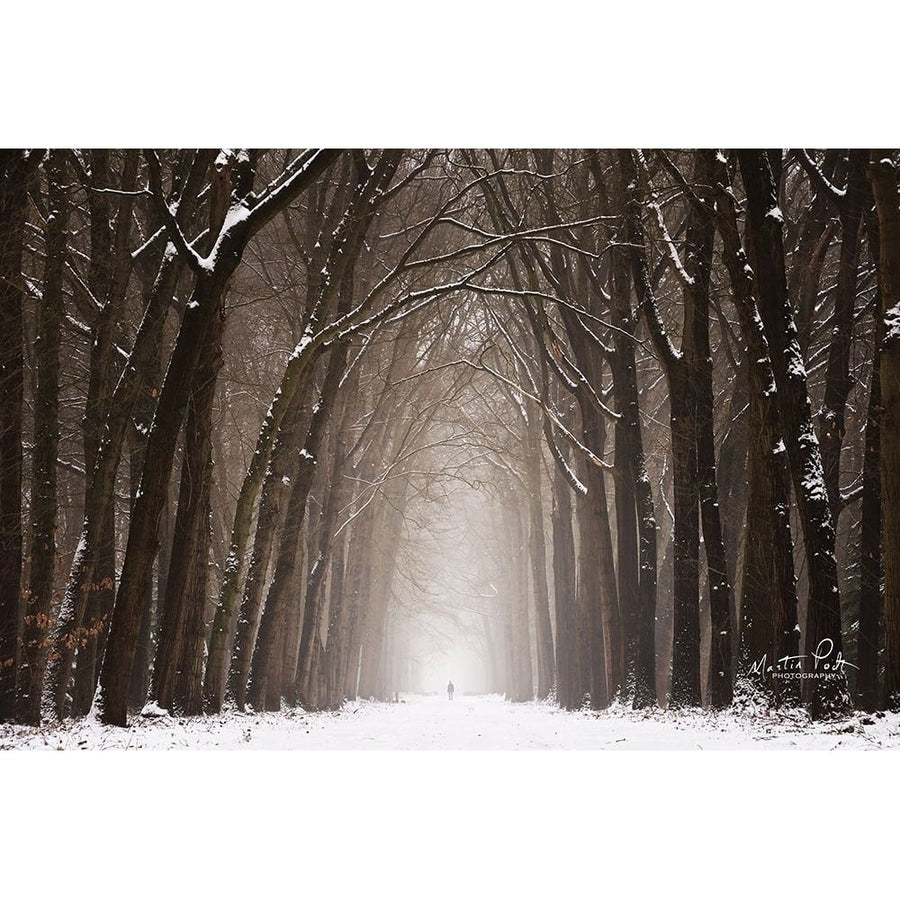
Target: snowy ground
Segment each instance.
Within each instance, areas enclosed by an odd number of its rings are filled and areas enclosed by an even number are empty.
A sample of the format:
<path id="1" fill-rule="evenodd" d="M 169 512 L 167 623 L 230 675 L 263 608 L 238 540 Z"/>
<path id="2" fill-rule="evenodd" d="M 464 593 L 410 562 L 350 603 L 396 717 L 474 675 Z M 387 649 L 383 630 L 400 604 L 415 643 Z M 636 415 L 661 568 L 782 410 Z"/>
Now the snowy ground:
<path id="1" fill-rule="evenodd" d="M 382 750 L 541 750 L 814 749 L 818 750 L 900 748 L 900 714 L 874 715 L 857 714 L 840 722 L 812 724 L 801 712 L 793 718 L 695 712 L 635 712 L 617 707 L 602 713 L 561 711 L 548 703 L 511 704 L 496 696 L 459 696 L 451 702 L 443 696 L 403 695 L 401 703 L 356 702 L 335 713 L 306 713 L 301 710 L 259 714 L 230 713 L 206 718 L 135 717 L 128 729 L 106 727 L 93 720 L 65 723 L 61 728 L 0 725 L 0 749 L 69 750 L 127 749 Z"/>

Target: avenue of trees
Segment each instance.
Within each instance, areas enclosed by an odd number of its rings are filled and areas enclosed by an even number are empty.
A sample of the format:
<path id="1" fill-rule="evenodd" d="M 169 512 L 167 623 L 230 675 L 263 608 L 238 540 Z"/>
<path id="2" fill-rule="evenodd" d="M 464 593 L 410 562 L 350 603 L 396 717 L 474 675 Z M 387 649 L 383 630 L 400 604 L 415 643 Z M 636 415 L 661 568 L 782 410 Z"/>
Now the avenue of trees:
<path id="1" fill-rule="evenodd" d="M 900 152 L 889 150 L 37 150 L 0 150 L 0 720 L 35 725 L 90 714 L 120 727 L 149 703 L 184 717 L 230 710 L 334 709 L 354 697 L 385 699 L 417 687 L 412 634 L 442 620 L 464 622 L 485 663 L 490 688 L 515 701 L 550 698 L 562 707 L 805 707 L 814 718 L 900 707 Z M 454 573 L 445 591 L 434 574 L 442 556 Z"/>

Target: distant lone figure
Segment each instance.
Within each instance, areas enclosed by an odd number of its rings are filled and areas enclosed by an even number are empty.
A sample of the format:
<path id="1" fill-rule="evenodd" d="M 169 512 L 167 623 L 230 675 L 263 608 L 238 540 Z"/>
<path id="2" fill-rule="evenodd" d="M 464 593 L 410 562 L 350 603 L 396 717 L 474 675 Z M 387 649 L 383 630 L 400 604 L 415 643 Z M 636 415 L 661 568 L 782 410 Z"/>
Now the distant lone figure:
<path id="1" fill-rule="evenodd" d="M 449 681 L 447 687 L 448 699 L 452 701 L 453 698 L 454 688 L 452 681 Z"/>

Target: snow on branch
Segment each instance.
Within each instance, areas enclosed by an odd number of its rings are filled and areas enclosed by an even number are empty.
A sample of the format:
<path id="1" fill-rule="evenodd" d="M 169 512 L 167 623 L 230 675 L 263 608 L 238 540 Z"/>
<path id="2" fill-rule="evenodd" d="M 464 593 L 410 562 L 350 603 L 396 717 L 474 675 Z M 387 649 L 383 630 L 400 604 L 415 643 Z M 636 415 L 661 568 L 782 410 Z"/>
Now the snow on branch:
<path id="1" fill-rule="evenodd" d="M 145 153 L 145 158 L 147 162 L 151 196 L 163 220 L 167 235 L 182 257 L 195 274 L 200 274 L 208 269 L 208 264 L 193 248 L 182 231 L 174 212 L 165 199 L 162 183 L 160 162 L 156 152 L 148 149 Z"/>
<path id="2" fill-rule="evenodd" d="M 330 167 L 340 154 L 340 150 L 323 150 L 309 150 L 301 155 L 288 167 L 291 171 L 288 177 L 262 195 L 251 208 L 247 221 L 249 233 L 254 234 L 275 215 L 303 191 L 309 184 Z"/>
<path id="3" fill-rule="evenodd" d="M 796 157 L 809 176 L 816 189 L 831 199 L 833 203 L 838 204 L 846 197 L 846 188 L 842 189 L 837 188 L 824 174 L 820 168 L 805 149 L 801 149 L 795 152 Z"/>
<path id="4" fill-rule="evenodd" d="M 684 195 L 694 207 L 707 216 L 713 215 L 714 211 L 701 199 L 674 162 L 664 150 L 658 150 L 655 155 L 672 177 L 681 189 Z"/>
<path id="5" fill-rule="evenodd" d="M 674 270 L 680 279 L 685 285 L 690 287 L 694 285 L 694 278 L 687 273 L 673 240 L 666 225 L 658 199 L 658 193 L 654 187 L 646 161 L 642 151 L 637 150 L 636 154 L 640 167 L 649 187 L 650 197 L 647 204 L 654 213 L 661 233 L 668 250 L 668 254 Z"/>

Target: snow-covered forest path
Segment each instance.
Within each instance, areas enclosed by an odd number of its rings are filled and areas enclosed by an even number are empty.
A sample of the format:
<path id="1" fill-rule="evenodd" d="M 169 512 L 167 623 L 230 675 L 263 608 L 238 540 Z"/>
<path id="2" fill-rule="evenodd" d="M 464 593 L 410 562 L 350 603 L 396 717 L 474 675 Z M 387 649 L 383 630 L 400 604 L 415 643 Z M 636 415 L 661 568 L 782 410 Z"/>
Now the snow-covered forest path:
<path id="1" fill-rule="evenodd" d="M 874 717 L 860 714 L 839 723 L 810 723 L 803 713 L 795 720 L 742 717 L 732 712 L 717 715 L 699 712 L 664 713 L 658 710 L 642 713 L 616 708 L 599 714 L 587 711 L 567 712 L 546 703 L 507 704 L 500 696 L 458 696 L 451 702 L 444 696 L 404 695 L 399 703 L 355 702 L 334 713 L 306 713 L 298 709 L 280 713 L 248 714 L 232 713 L 203 718 L 135 717 L 129 729 L 106 727 L 91 719 L 68 722 L 61 728 L 0 726 L 0 749 L 94 749 L 425 750 L 470 750 L 775 749 L 831 749 L 900 748 L 900 713 Z"/>

